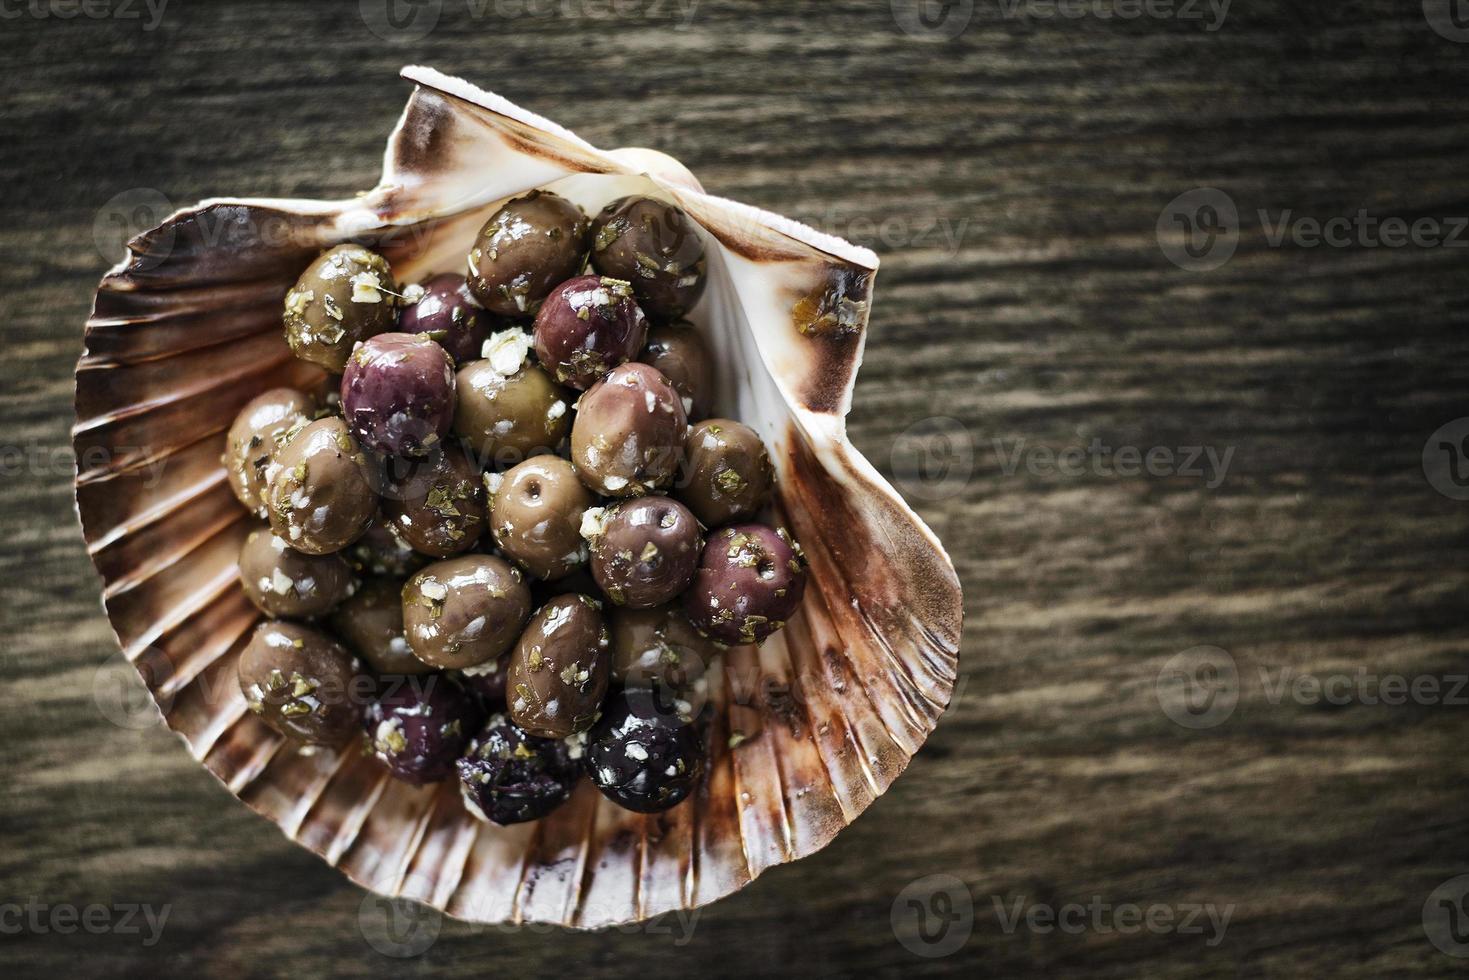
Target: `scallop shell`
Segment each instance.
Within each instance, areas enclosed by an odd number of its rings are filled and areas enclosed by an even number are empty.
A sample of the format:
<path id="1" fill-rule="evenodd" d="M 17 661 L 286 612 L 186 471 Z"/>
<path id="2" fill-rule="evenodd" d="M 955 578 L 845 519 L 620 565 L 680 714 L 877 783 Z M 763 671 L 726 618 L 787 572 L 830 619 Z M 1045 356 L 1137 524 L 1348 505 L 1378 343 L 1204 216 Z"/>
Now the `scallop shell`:
<path id="1" fill-rule="evenodd" d="M 597 927 L 705 905 L 744 886 L 767 869 L 818 851 L 887 789 L 935 726 L 954 689 L 962 613 L 959 583 L 939 541 L 846 439 L 844 421 L 861 357 L 877 257 L 867 250 L 751 207 L 708 195 L 686 169 L 667 155 L 644 149 L 598 150 L 559 126 L 455 78 L 422 68 L 406 68 L 415 89 L 389 141 L 380 185 L 349 201 L 215 199 L 184 210 L 130 242 L 128 257 L 100 282 L 76 374 L 77 504 L 89 552 L 104 582 L 104 605 L 120 643 L 187 748 L 239 798 L 359 883 L 387 896 L 406 895 L 466 920 Z M 383 250 L 403 283 L 459 266 L 478 227 L 504 199 L 546 184 L 592 211 L 616 196 L 637 191 L 675 201 L 698 223 L 709 261 L 709 286 L 691 318 L 705 329 L 723 366 L 717 412 L 748 421 L 766 437 L 779 473 L 778 510 L 806 549 L 812 573 L 801 612 L 764 645 L 729 649 L 708 688 L 717 710 L 710 773 L 695 797 L 663 815 L 640 816 L 605 802 L 585 780 L 566 806 L 539 822 L 501 829 L 469 818 L 452 783 L 418 789 L 396 781 L 356 750 L 299 752 L 248 713 L 235 681 L 235 660 L 258 617 L 236 582 L 236 555 L 250 522 L 230 492 L 220 460 L 224 432 L 241 405 L 267 387 L 313 384 L 321 375 L 291 357 L 280 330 L 283 294 L 318 251 L 351 238 Z"/>

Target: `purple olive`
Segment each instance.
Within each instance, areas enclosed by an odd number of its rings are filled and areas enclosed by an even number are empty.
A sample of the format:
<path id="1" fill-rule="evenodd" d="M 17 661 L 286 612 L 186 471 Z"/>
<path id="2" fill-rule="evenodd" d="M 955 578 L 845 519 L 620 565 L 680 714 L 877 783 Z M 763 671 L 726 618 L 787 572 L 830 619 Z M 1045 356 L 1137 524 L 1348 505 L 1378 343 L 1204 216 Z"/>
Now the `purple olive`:
<path id="1" fill-rule="evenodd" d="M 340 386 L 343 415 L 357 438 L 369 448 L 386 455 L 417 457 L 431 452 L 450 431 L 455 403 L 455 376 L 452 360 L 442 346 L 424 337 L 403 333 L 385 333 L 367 340 L 349 356 Z"/>
<path id="2" fill-rule="evenodd" d="M 464 687 L 487 709 L 503 710 L 505 706 L 510 654 L 508 653 L 482 664 L 461 670 L 458 675 Z"/>
<path id="3" fill-rule="evenodd" d="M 805 588 L 806 570 L 800 551 L 783 528 L 779 531 L 760 524 L 742 524 L 724 528 L 709 535 L 693 584 L 684 595 L 684 608 L 694 626 L 711 639 L 727 644 L 757 644 L 783 627 L 799 606 Z"/>
<path id="4" fill-rule="evenodd" d="M 504 714 L 496 714 L 487 724 L 456 764 L 466 808 L 479 819 L 506 825 L 537 819 L 549 813 L 567 800 L 580 774 L 579 758 L 582 750 L 567 740 L 538 738 L 523 731 Z"/>
<path id="5" fill-rule="evenodd" d="M 661 495 L 648 495 L 610 505 L 598 518 L 591 521 L 590 568 L 596 583 L 615 604 L 636 608 L 652 608 L 673 599 L 690 585 L 698 568 L 703 541 L 699 524 L 692 512 L 680 502 Z"/>
<path id="6" fill-rule="evenodd" d="M 433 277 L 421 284 L 424 291 L 421 297 L 401 312 L 397 331 L 408 334 L 424 334 L 444 348 L 457 365 L 480 357 L 483 343 L 489 336 L 494 325 L 494 317 L 482 308 L 469 290 L 465 276 L 454 273 L 445 273 Z"/>
<path id="7" fill-rule="evenodd" d="M 581 276 L 566 281 L 552 290 L 536 316 L 534 327 L 535 350 L 541 365 L 560 383 L 582 390 L 589 388 L 608 371 L 633 358 L 643 346 L 647 331 L 647 322 L 626 281 L 596 276 Z"/>
<path id="8" fill-rule="evenodd" d="M 384 684 L 381 694 L 367 706 L 362 719 L 372 753 L 394 777 L 415 785 L 441 781 L 450 775 L 472 732 L 477 729 L 481 716 L 474 700 L 445 674 L 396 677 Z"/>
<path id="9" fill-rule="evenodd" d="M 705 752 L 699 733 L 691 720 L 654 709 L 645 699 L 632 699 L 620 692 L 605 702 L 602 716 L 588 735 L 585 757 L 586 771 L 602 794 L 623 808 L 644 813 L 660 812 L 676 805 L 692 793 L 703 773 Z"/>

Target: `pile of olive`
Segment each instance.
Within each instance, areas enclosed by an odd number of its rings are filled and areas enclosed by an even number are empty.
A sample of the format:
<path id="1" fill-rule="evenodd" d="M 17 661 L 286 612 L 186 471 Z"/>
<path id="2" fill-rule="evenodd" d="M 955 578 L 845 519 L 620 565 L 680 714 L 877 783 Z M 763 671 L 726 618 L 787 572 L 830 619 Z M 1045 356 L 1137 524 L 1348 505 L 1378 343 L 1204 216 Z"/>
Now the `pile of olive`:
<path id="1" fill-rule="evenodd" d="M 646 196 L 616 200 L 592 220 L 565 198 L 542 191 L 509 201 L 485 223 L 466 258 L 468 277 L 447 273 L 401 288 L 386 258 L 360 245 L 335 246 L 314 261 L 285 297 L 284 326 L 292 351 L 337 376 L 329 393 L 271 390 L 245 405 L 228 433 L 224 460 L 237 498 L 267 523 L 248 533 L 238 561 L 244 593 L 266 615 L 239 659 L 239 682 L 251 710 L 278 732 L 304 744 L 340 746 L 357 736 L 394 777 L 419 785 L 457 776 L 469 812 L 499 824 L 540 818 L 565 801 L 583 772 L 616 804 L 645 813 L 667 809 L 689 796 L 704 772 L 706 718 L 692 708 L 710 662 L 725 645 L 758 643 L 781 628 L 801 603 L 806 571 L 800 550 L 786 532 L 754 521 L 769 502 L 773 468 L 759 435 L 738 421 L 706 417 L 714 398 L 714 364 L 699 331 L 681 318 L 703 293 L 706 266 L 700 237 L 680 209 Z"/>

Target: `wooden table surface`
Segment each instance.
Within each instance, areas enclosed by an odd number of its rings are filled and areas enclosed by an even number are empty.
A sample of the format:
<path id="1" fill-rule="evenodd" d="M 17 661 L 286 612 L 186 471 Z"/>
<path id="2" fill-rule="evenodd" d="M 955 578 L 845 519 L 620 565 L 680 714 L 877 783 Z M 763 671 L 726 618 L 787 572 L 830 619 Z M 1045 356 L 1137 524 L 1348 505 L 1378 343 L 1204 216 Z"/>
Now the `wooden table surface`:
<path id="1" fill-rule="evenodd" d="M 57 3 L 0 5 L 0 163 L 4 421 L 0 572 L 6 643 L 0 647 L 0 973 L 228 976 L 627 974 L 644 970 L 700 974 L 1445 975 L 1464 968 L 1469 825 L 1464 786 L 1469 509 L 1449 459 L 1469 429 L 1469 388 L 1466 253 L 1469 34 L 1443 2 L 1236 2 L 1220 23 L 1215 4 L 960 2 L 923 20 L 910 1 L 768 5 L 687 0 L 443 0 L 386 29 L 381 3 Z M 903 489 L 951 551 L 967 595 L 961 686 L 948 713 L 907 774 L 832 845 L 686 920 L 602 935 L 410 921 L 438 938 L 417 958 L 388 959 L 367 939 L 385 910 L 231 797 L 138 704 L 105 621 L 70 499 L 71 375 L 92 290 L 130 221 L 213 194 L 340 197 L 375 183 L 383 141 L 409 92 L 397 68 L 429 63 L 549 115 L 599 145 L 650 144 L 680 156 L 712 191 L 796 217 L 874 248 L 884 261 L 850 425 L 853 442 Z M 141 906 L 168 916 L 153 942 Z"/>

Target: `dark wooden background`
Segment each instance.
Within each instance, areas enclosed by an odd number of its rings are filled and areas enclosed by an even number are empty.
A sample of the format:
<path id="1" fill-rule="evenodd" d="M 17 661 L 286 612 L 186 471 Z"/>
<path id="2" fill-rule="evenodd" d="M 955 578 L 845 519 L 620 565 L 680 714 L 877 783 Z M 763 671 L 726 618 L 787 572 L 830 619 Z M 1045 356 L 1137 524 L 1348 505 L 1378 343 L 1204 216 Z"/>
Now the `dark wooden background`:
<path id="1" fill-rule="evenodd" d="M 1466 965 L 1430 944 L 1422 911 L 1432 889 L 1469 868 L 1464 692 L 1446 687 L 1403 704 L 1320 704 L 1275 688 L 1281 677 L 1463 677 L 1469 637 L 1469 505 L 1436 492 L 1420 463 L 1430 433 L 1469 412 L 1467 234 L 1454 247 L 1272 246 L 1266 231 L 1280 216 L 1429 219 L 1448 230 L 1469 211 L 1469 46 L 1440 35 L 1419 2 L 1235 2 L 1217 31 L 1195 17 L 1080 18 L 1004 15 L 1010 1 L 976 0 L 964 32 L 937 42 L 904 33 L 889 3 L 713 3 L 608 3 L 444 0 L 437 28 L 422 41 L 375 37 L 354 3 L 169 2 L 153 31 L 146 6 L 114 0 L 72 19 L 62 3 L 0 10 L 0 318 L 4 472 L 0 488 L 0 905 L 170 904 L 159 943 L 135 935 L 44 932 L 0 917 L 0 973 L 244 976 L 705 974 L 1446 975 Z M 850 430 L 858 447 L 901 484 L 953 553 L 968 600 L 959 696 L 908 774 L 830 847 L 703 911 L 685 945 L 674 934 L 483 930 L 447 921 L 429 950 L 403 962 L 379 955 L 360 931 L 363 893 L 229 796 L 160 726 L 129 727 L 128 693 L 76 525 L 70 490 L 71 373 L 93 284 L 118 253 L 119 217 L 157 196 L 180 205 L 210 195 L 343 196 L 375 182 L 383 141 L 409 92 L 396 69 L 417 61 L 460 75 L 562 122 L 599 145 L 650 144 L 681 157 L 712 191 L 791 215 L 874 247 L 884 259 Z M 1223 940 L 1177 931 L 1005 929 L 1014 902 L 1058 908 L 1068 903 L 1233 909 Z M 1239 211 L 1237 252 L 1218 269 L 1189 272 L 1167 259 L 1154 229 L 1176 195 L 1202 186 L 1222 190 Z M 1192 730 L 1162 711 L 1157 679 L 1172 656 L 1204 645 L 1224 649 L 1237 667 L 1236 710 L 1218 726 Z M 1233 451 L 1225 478 L 1053 472 L 1038 453 L 1091 444 Z M 959 878 L 973 905 L 968 941 L 946 957 L 914 940 L 900 891 L 935 873 Z M 918 468 L 907 429 L 945 434 L 950 455 Z"/>

